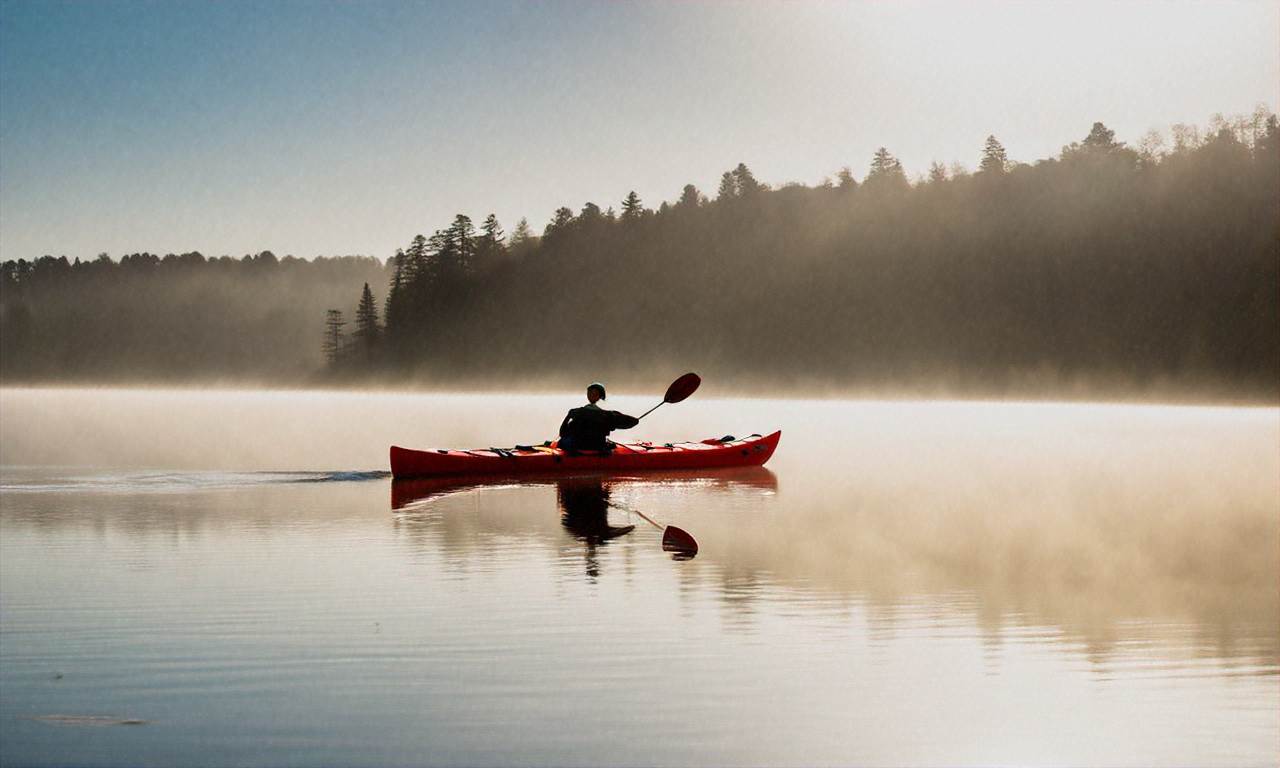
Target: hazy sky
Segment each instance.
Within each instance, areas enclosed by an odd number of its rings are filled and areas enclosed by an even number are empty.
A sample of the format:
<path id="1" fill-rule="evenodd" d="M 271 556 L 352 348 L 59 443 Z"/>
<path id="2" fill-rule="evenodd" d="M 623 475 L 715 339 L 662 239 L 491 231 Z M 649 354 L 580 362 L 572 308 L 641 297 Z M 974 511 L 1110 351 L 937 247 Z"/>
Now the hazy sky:
<path id="1" fill-rule="evenodd" d="M 1016 161 L 1049 157 L 1100 119 L 1131 143 L 1147 130 L 1275 104 L 1280 87 L 1280 2 L 1145 3 L 569 3 L 15 2 L 0 2 L 0 257 L 199 250 L 210 256 L 272 250 L 279 255 L 364 253 L 386 258 L 418 232 L 429 234 L 461 211 L 478 220 L 495 211 L 508 230 L 524 215 L 539 232 L 557 206 L 614 205 L 632 188 L 653 207 L 691 181 L 713 196 L 720 173 L 743 160 L 762 181 L 815 183 L 847 164 L 861 180 L 875 148 L 885 144 L 915 174 L 935 159 L 975 166 L 985 135 L 996 133 Z"/>

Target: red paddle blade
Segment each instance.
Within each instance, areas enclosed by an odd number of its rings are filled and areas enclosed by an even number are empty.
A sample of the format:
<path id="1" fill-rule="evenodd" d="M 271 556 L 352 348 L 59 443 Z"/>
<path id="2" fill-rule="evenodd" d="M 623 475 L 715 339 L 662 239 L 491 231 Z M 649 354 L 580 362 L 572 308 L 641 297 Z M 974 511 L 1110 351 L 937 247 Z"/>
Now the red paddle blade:
<path id="1" fill-rule="evenodd" d="M 690 372 L 680 377 L 671 384 L 666 392 L 664 399 L 664 403 L 677 403 L 682 401 L 694 393 L 700 385 L 701 381 L 700 377 L 695 373 Z"/>
<path id="2" fill-rule="evenodd" d="M 675 526 L 668 526 L 664 531 L 662 541 L 662 547 L 664 551 L 674 552 L 691 557 L 697 553 L 698 545 L 695 539 L 687 532 Z"/>

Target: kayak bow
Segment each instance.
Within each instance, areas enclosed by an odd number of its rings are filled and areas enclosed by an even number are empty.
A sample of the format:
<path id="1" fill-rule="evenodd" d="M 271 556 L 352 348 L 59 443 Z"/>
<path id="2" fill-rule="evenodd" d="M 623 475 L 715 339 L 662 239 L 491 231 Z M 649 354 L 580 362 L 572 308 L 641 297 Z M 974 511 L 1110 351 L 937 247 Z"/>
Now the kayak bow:
<path id="1" fill-rule="evenodd" d="M 755 435 L 742 439 L 712 439 L 694 442 L 656 444 L 647 442 L 617 444 L 611 453 L 584 452 L 571 454 L 557 448 L 541 447 L 494 448 L 470 450 L 415 450 L 394 446 L 389 449 L 392 476 L 398 478 L 464 475 L 507 475 L 568 473 L 586 471 L 635 471 L 757 466 L 762 465 L 772 456 L 782 433 L 778 431 L 766 436 Z"/>

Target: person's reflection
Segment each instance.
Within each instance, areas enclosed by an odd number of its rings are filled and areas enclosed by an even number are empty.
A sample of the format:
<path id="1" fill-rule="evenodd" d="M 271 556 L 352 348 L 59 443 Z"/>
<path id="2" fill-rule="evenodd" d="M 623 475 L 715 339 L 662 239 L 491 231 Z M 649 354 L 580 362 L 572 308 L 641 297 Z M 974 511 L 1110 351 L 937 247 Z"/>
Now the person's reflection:
<path id="1" fill-rule="evenodd" d="M 586 574 L 593 579 L 599 576 L 599 563 L 596 550 L 608 541 L 634 531 L 635 525 L 611 526 L 608 521 L 609 489 L 600 479 L 564 479 L 557 482 L 557 501 L 561 511 L 562 526 L 585 544 Z"/>

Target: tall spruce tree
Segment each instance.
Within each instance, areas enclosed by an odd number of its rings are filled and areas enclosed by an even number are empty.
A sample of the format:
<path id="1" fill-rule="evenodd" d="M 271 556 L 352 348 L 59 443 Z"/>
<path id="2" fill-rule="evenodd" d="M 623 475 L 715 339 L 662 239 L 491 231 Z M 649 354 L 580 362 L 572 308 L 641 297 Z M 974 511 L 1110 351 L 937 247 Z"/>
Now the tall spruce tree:
<path id="1" fill-rule="evenodd" d="M 899 160 L 884 147 L 880 147 L 874 154 L 868 175 L 864 183 L 868 189 L 885 190 L 906 190 L 909 185 L 904 171 Z"/>
<path id="2" fill-rule="evenodd" d="M 459 213 L 455 217 L 453 222 L 447 231 L 447 237 L 449 241 L 453 260 L 452 265 L 460 275 L 469 275 L 474 269 L 474 263 L 477 250 L 476 241 L 476 231 L 471 219 L 466 215 Z"/>
<path id="3" fill-rule="evenodd" d="M 405 258 L 404 251 L 398 248 L 393 260 L 393 272 L 384 306 L 385 331 L 389 340 L 393 343 L 398 342 L 402 337 L 404 330 L 406 288 L 404 270 L 403 266 Z"/>
<path id="4" fill-rule="evenodd" d="M 574 223 L 574 215 L 571 209 L 562 206 L 556 210 L 551 221 L 547 225 L 544 230 L 544 238 L 550 239 L 567 233 Z"/>
<path id="5" fill-rule="evenodd" d="M 979 168 L 979 173 L 986 174 L 1002 174 L 1006 172 L 1009 164 L 1006 151 L 994 135 L 989 135 L 986 139 Z"/>
<path id="6" fill-rule="evenodd" d="M 533 247 L 535 236 L 529 223 L 526 217 L 522 217 L 518 221 L 508 241 L 508 247 L 511 252 L 516 255 L 520 255 L 526 252 Z"/>
<path id="7" fill-rule="evenodd" d="M 732 199 L 738 196 L 738 191 L 737 182 L 732 172 L 726 171 L 721 178 L 717 194 L 717 200 L 727 200 Z"/>
<path id="8" fill-rule="evenodd" d="M 369 284 L 365 282 L 363 287 L 360 300 L 357 309 L 355 322 L 356 326 L 354 336 L 356 345 L 367 359 L 372 358 L 378 345 L 381 330 L 379 325 L 378 310 Z"/>
<path id="9" fill-rule="evenodd" d="M 762 190 L 763 186 L 755 178 L 753 174 L 747 166 L 743 163 L 739 163 L 732 172 L 738 196 L 744 197 L 751 196 Z"/>
<path id="10" fill-rule="evenodd" d="M 405 253 L 403 258 L 404 268 L 403 280 L 412 288 L 431 279 L 431 270 L 429 262 L 429 252 L 427 240 L 421 233 L 414 237 Z"/>

